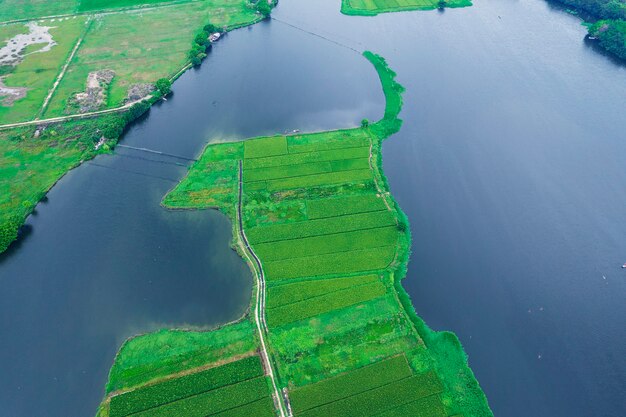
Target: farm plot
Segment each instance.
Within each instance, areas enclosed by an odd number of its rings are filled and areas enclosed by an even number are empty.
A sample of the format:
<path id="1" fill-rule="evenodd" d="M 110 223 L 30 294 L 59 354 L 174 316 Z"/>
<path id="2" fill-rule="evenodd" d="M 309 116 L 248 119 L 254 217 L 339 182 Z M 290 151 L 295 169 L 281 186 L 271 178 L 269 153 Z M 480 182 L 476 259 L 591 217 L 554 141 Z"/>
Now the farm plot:
<path id="1" fill-rule="evenodd" d="M 164 200 L 164 205 L 203 207 L 202 190 L 208 192 L 204 207 L 216 206 L 237 219 L 238 194 L 241 189 L 241 220 L 246 237 L 261 262 L 266 278 L 268 341 L 279 387 L 289 389 L 295 416 L 414 416 L 441 417 L 456 414 L 475 417 L 486 417 L 491 415 L 483 395 L 468 367 L 457 339 L 449 333 L 434 333 L 418 318 L 400 284 L 408 258 L 409 233 L 406 221 L 387 192 L 386 183 L 379 170 L 381 140 L 399 129 L 401 122 L 397 117 L 402 103 L 400 86 L 382 58 L 365 53 L 379 73 L 387 101 L 384 120 L 361 128 L 311 134 L 255 138 L 243 142 L 212 145 L 191 169 L 189 175 Z M 234 190 L 235 195 L 227 196 L 226 189 Z M 244 167 L 239 184 L 239 166 Z"/>
<path id="2" fill-rule="evenodd" d="M 334 415 L 362 417 L 385 415 L 444 417 L 440 394 L 443 389 L 437 377 L 431 372 L 415 375 L 404 355 L 398 355 L 375 363 L 292 391 L 290 398 L 296 416 L 323 416 Z"/>
<path id="3" fill-rule="evenodd" d="M 441 7 L 464 7 L 472 5 L 471 0 L 342 0 L 342 5 L 341 9 L 342 13 L 350 15 L 375 15 L 380 13 L 416 10 L 430 10 Z"/>
<path id="4" fill-rule="evenodd" d="M 0 124 L 30 120 L 37 116 L 41 110 L 46 97 L 74 47 L 86 28 L 84 17 L 73 18 L 53 19 L 30 24 L 19 23 L 2 27 L 0 32 L 3 51 L 0 55 L 0 67 L 6 75 L 0 74 Z"/>
<path id="5" fill-rule="evenodd" d="M 225 412 L 254 404 L 254 408 L 262 412 L 258 415 L 273 415 L 273 409 L 268 389 L 259 357 L 255 355 L 247 358 L 198 372 L 188 374 L 141 387 L 110 397 L 109 417 L 142 416 L 158 417 L 162 416 L 183 415 L 191 417 L 202 417 Z"/>
<path id="6" fill-rule="evenodd" d="M 65 114 L 98 110 L 117 106 L 149 94 L 152 85 L 160 78 L 173 76 L 187 64 L 193 39 L 203 26 L 209 22 L 221 27 L 234 27 L 255 22 L 259 18 L 251 8 L 246 7 L 246 0 L 217 0 L 193 2 L 143 10 L 139 10 L 94 16 L 90 29 L 53 97 L 45 114 L 46 117 L 61 116 Z M 101 96 L 89 101 L 87 107 L 76 104 L 77 94 L 86 92 L 89 79 L 91 91 L 95 87 L 102 92 Z"/>
<path id="7" fill-rule="evenodd" d="M 107 394 L 117 391 L 134 387 L 174 374 L 195 369 L 230 358 L 251 356 L 255 353 L 256 345 L 252 323 L 248 320 L 241 321 L 221 328 L 217 330 L 204 332 L 192 331 L 163 330 L 130 339 L 123 345 L 118 354 L 109 375 L 109 380 L 106 387 Z"/>

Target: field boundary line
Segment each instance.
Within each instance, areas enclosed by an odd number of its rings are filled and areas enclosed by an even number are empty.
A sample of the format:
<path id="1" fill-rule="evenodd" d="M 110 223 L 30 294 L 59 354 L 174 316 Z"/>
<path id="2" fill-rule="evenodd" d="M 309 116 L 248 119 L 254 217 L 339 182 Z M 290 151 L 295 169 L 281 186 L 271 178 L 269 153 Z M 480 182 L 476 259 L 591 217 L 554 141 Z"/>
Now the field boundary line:
<path id="1" fill-rule="evenodd" d="M 280 177 L 274 177 L 266 179 L 261 180 L 243 181 L 249 183 L 254 183 L 268 181 L 284 180 L 294 178 L 301 178 L 310 177 L 327 174 L 348 172 L 363 171 L 369 171 L 369 168 L 361 168 L 341 170 L 334 171 L 331 167 L 331 171 L 326 171 L 309 174 L 295 175 Z M 367 159 L 364 157 L 362 158 L 354 158 L 357 159 Z M 329 163 L 333 161 L 324 161 Z M 336 161 L 344 161 L 342 160 L 333 160 Z"/>
<path id="2" fill-rule="evenodd" d="M 77 41 L 55 81 L 49 91 L 40 110 L 34 120 L 39 120 L 39 117 L 43 116 L 45 112 L 50 101 L 55 93 L 58 86 L 62 80 L 74 57 L 88 33 L 91 27 L 93 21 L 90 15 L 85 23 L 85 27 L 84 31 Z"/>
<path id="3" fill-rule="evenodd" d="M 73 114 L 72 115 L 53 117 L 53 118 L 33 120 L 2 125 L 0 125 L 0 130 L 33 125 L 37 125 L 57 123 L 72 120 L 76 120 L 88 118 L 105 114 L 121 112 L 126 110 L 138 103 L 151 99 L 151 95 L 132 102 L 130 102 L 118 107 L 109 109 L 105 109 L 93 112 Z"/>
<path id="4" fill-rule="evenodd" d="M 169 374 L 162 377 L 155 378 L 145 383 L 137 385 L 131 388 L 114 391 L 107 395 L 108 399 L 149 386 L 158 385 L 164 382 L 182 377 L 184 376 L 191 375 L 230 364 L 247 358 L 255 356 L 255 351 L 250 351 L 245 353 L 233 356 L 225 360 L 220 360 L 196 367 L 180 371 L 173 374 Z M 258 377 L 252 377 L 243 381 L 247 381 Z"/>
<path id="5" fill-rule="evenodd" d="M 298 240 L 312 237 L 316 237 L 334 235 L 364 230 L 370 230 L 388 227 L 396 225 L 398 223 L 389 224 L 380 226 L 376 226 L 354 229 L 337 232 L 324 233 L 307 236 L 303 236 L 293 237 L 282 239 L 278 239 L 269 241 L 257 242 L 256 244 L 261 244 L 279 242 L 283 241 Z M 386 213 L 386 210 L 375 211 L 362 213 L 356 213 L 358 214 L 381 213 Z M 314 220 L 319 220 L 332 219 L 346 216 L 336 216 L 332 217 L 328 217 Z M 282 223 L 287 224 L 301 223 L 299 222 L 295 222 L 291 223 Z M 267 226 L 255 226 L 258 227 L 269 227 Z"/>
<path id="6" fill-rule="evenodd" d="M 323 253 L 311 254 L 313 255 L 298 256 L 286 258 L 267 260 L 268 264 L 285 261 L 296 261 L 306 259 L 318 258 L 327 255 L 344 254 L 357 252 L 372 251 L 372 250 L 393 247 L 396 245 L 385 244 L 387 245 L 370 246 L 358 249 L 352 249 L 340 250 L 331 252 Z"/>
<path id="7" fill-rule="evenodd" d="M 255 303 L 254 316 L 261 346 L 261 357 L 264 363 L 274 391 L 273 395 L 276 408 L 277 408 L 281 417 L 291 417 L 289 405 L 287 411 L 285 414 L 283 401 L 289 403 L 287 393 L 284 391 L 280 392 L 277 385 L 272 364 L 267 349 L 265 339 L 265 335 L 268 331 L 267 325 L 265 319 L 265 278 L 261 262 L 249 244 L 243 227 L 242 210 L 243 178 L 243 165 L 242 160 L 239 160 L 238 167 L 238 187 L 237 220 L 239 231 L 240 243 L 243 244 L 245 253 L 254 260 L 255 275 L 257 282 L 256 301 Z"/>
<path id="8" fill-rule="evenodd" d="M 286 307 L 292 307 L 297 304 L 304 303 L 318 299 L 325 296 L 334 295 L 338 293 L 352 291 L 357 288 L 361 288 L 368 286 L 373 286 L 382 285 L 385 290 L 387 290 L 383 282 L 379 280 L 358 285 L 351 287 L 333 291 L 295 302 L 268 308 L 271 310 Z M 386 295 L 388 291 L 385 291 L 385 294 L 371 297 L 371 298 L 359 300 L 351 304 L 346 304 L 339 307 L 330 309 L 330 310 L 315 313 L 309 316 L 305 316 L 301 318 L 276 326 L 277 327 L 303 320 L 338 310 L 350 307 L 356 304 L 362 303 Z"/>

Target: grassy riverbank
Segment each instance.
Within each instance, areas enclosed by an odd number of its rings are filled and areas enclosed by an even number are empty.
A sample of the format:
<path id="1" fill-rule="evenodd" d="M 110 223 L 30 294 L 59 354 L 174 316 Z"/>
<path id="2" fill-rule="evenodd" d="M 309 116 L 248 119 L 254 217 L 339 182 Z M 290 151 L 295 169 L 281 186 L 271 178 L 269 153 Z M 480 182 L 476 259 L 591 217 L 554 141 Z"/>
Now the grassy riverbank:
<path id="1" fill-rule="evenodd" d="M 188 175 L 162 202 L 168 208 L 217 208 L 236 219 L 240 181 L 238 168 L 242 162 L 242 225 L 252 248 L 261 260 L 267 282 L 266 318 L 269 350 L 280 388 L 287 388 L 295 416 L 405 416 L 409 415 L 485 417 L 491 415 L 486 399 L 467 364 L 461 345 L 452 333 L 433 333 L 416 314 L 400 283 L 405 274 L 410 245 L 410 234 L 407 220 L 390 195 L 381 168 L 381 142 L 400 129 L 401 88 L 382 57 L 365 53 L 379 74 L 387 102 L 384 119 L 370 125 L 366 120 L 361 128 L 298 135 L 265 137 L 208 146 Z M 114 367 L 115 373 L 124 372 L 119 355 Z M 163 363 L 171 363 L 168 355 L 163 355 Z M 216 358 L 210 358 L 204 366 L 210 366 Z M 175 366 L 169 369 L 174 374 L 180 370 Z M 166 352 L 162 344 L 153 347 Z"/>
<path id="2" fill-rule="evenodd" d="M 467 7 L 472 5 L 471 0 L 342 0 L 341 12 L 347 15 L 372 16 L 382 13 L 418 10 L 431 10 L 439 8 L 448 8 Z"/>

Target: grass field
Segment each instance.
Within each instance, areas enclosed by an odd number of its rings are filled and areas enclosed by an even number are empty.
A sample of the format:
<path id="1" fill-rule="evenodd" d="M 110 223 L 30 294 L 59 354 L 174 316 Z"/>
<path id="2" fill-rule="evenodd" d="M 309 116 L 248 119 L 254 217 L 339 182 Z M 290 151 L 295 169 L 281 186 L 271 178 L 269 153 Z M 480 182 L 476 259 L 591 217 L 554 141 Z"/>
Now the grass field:
<path id="1" fill-rule="evenodd" d="M 54 1 L 44 0 L 2 0 L 0 3 L 0 22 L 24 19 L 26 20 L 44 17 L 90 12 L 120 8 L 130 8 L 140 6 L 150 6 L 159 5 L 160 3 L 187 2 L 191 0 L 58 0 Z"/>
<path id="2" fill-rule="evenodd" d="M 161 78 L 171 78 L 187 65 L 195 36 L 209 23 L 230 29 L 258 22 L 261 18 L 247 0 L 210 0 L 169 2 L 120 0 L 116 1 L 86 0 L 56 4 L 25 2 L 16 5 L 15 13 L 25 13 L 30 19 L 38 14 L 49 15 L 59 8 L 70 13 L 79 12 L 83 14 L 38 21 L 39 26 L 49 26 L 55 44 L 49 51 L 28 55 L 16 65 L 2 67 L 0 74 L 10 71 L 3 81 L 8 87 L 26 88 L 24 97 L 0 106 L 0 124 L 28 121 L 36 117 L 47 118 L 83 112 L 76 103 L 76 94 L 86 91 L 89 74 L 107 70 L 115 72 L 112 81 L 101 86 L 104 97 L 87 110 L 92 111 L 121 106 L 128 101 L 130 88 L 153 84 Z M 0 42 L 7 41 L 18 33 L 27 33 L 26 22 L 0 25 Z M 44 102 L 60 74 L 61 80 L 45 110 Z M 127 10 L 115 8 L 139 5 L 159 6 Z M 106 6 L 113 11 L 105 14 L 89 14 Z M 75 55 L 69 59 L 74 46 L 78 46 Z M 61 70 L 69 63 L 65 74 Z"/>
<path id="3" fill-rule="evenodd" d="M 430 10 L 442 7 L 466 7 L 472 5 L 471 0 L 379 0 L 342 0 L 342 4 L 341 9 L 342 13 L 350 15 L 374 15 L 387 12 L 395 12 L 417 10 Z"/>
<path id="4" fill-rule="evenodd" d="M 25 97 L 16 101 L 11 105 L 0 105 L 0 124 L 16 122 L 34 119 L 42 109 L 44 101 L 76 43 L 85 30 L 85 17 L 78 17 L 52 21 L 47 19 L 38 25 L 51 27 L 50 31 L 56 44 L 48 52 L 36 53 L 27 55 L 22 62 L 17 65 L 13 71 L 4 78 L 4 84 L 10 87 L 23 87 L 27 88 Z M 15 32 L 29 33 L 25 25 L 20 23 L 1 27 L 4 31 L 11 30 Z M 5 35 L 0 31 L 0 39 L 5 40 L 11 38 L 15 34 Z"/>
<path id="5" fill-rule="evenodd" d="M 139 11 L 103 15 L 95 18 L 84 40 L 53 97 L 44 117 L 53 117 L 76 112 L 68 102 L 75 94 L 84 90 L 89 73 L 102 70 L 111 70 L 116 73 L 109 87 L 106 100 L 102 108 L 116 107 L 122 105 L 127 97 L 129 89 L 134 85 L 147 83 L 151 84 L 164 77 L 171 77 L 187 64 L 189 51 L 194 37 L 203 26 L 210 22 L 221 27 L 233 27 L 254 22 L 258 17 L 251 8 L 245 8 L 245 0 L 209 0 Z"/>
<path id="6" fill-rule="evenodd" d="M 267 322 L 269 329 L 269 343 L 281 386 L 289 388 L 295 416 L 387 416 L 414 415 L 440 417 L 455 415 L 482 417 L 491 415 L 486 399 L 467 365 L 466 358 L 456 337 L 449 333 L 433 333 L 417 316 L 399 281 L 405 275 L 410 239 L 406 219 L 387 192 L 386 182 L 380 171 L 380 142 L 400 128 L 401 87 L 381 57 L 365 53 L 379 73 L 387 101 L 383 120 L 363 128 L 309 134 L 255 138 L 247 141 L 210 145 L 186 177 L 162 202 L 168 208 L 217 208 L 235 218 L 238 186 L 238 165 L 242 161 L 242 221 L 247 238 L 263 265 L 267 282 Z"/>

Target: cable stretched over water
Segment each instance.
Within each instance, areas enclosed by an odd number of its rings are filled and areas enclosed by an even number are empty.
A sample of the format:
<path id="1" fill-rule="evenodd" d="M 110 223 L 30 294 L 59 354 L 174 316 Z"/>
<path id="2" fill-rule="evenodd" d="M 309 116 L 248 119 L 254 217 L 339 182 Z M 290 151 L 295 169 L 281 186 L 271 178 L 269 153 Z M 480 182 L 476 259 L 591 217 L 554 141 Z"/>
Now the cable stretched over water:
<path id="1" fill-rule="evenodd" d="M 176 179 L 161 177 L 156 175 L 148 174 L 137 171 L 130 170 L 122 168 L 108 166 L 93 162 L 86 162 L 86 164 L 115 171 L 125 172 L 137 175 L 157 179 L 176 183 L 180 182 Z"/>
<path id="2" fill-rule="evenodd" d="M 348 49 L 361 55 L 363 52 L 356 49 L 350 46 L 334 40 L 324 36 L 292 24 L 276 18 L 271 16 L 271 19 L 300 31 L 320 38 L 327 41 L 337 45 Z"/>
<path id="3" fill-rule="evenodd" d="M 130 149 L 138 151 L 156 154 L 185 160 L 190 161 L 197 161 L 197 159 L 168 153 L 150 149 L 141 147 L 136 147 L 122 144 L 118 144 L 117 147 Z"/>

